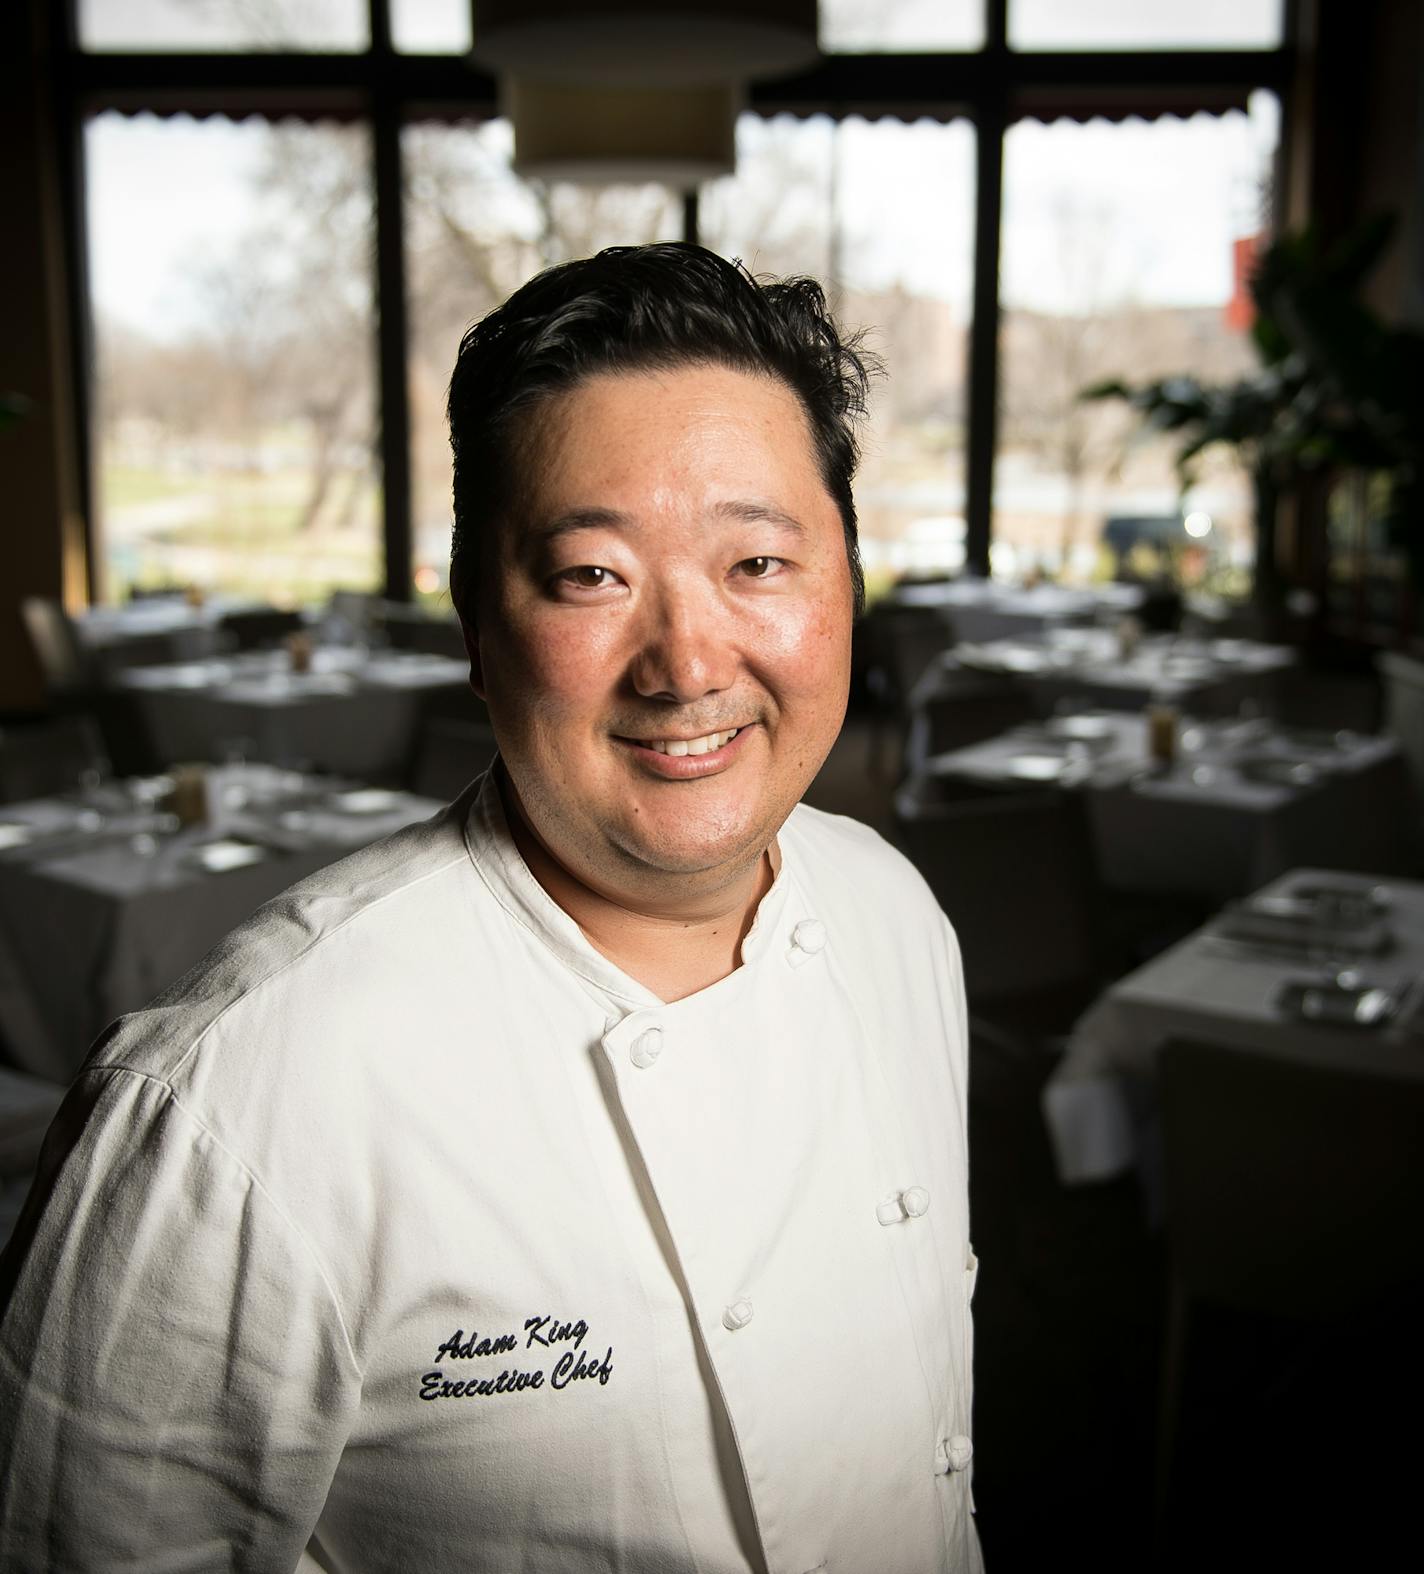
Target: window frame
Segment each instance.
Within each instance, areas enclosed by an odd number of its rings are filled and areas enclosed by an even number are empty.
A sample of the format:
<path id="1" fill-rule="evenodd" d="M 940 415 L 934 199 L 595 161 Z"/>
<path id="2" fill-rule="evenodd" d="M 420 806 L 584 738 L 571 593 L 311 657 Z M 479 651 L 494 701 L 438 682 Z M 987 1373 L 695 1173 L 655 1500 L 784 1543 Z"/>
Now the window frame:
<path id="1" fill-rule="evenodd" d="M 79 481 L 90 600 L 99 600 L 104 577 L 96 530 L 92 382 L 94 328 L 87 270 L 84 125 L 103 111 L 359 120 L 371 126 L 375 228 L 375 290 L 385 596 L 400 602 L 412 599 L 412 518 L 401 131 L 410 122 L 483 120 L 498 115 L 496 79 L 459 56 L 404 55 L 393 47 L 390 0 L 369 0 L 370 47 L 353 53 L 88 53 L 78 46 L 78 0 L 50 7 L 55 127 L 63 205 Z M 1003 147 L 1007 129 L 1018 119 L 1144 118 L 1243 109 L 1252 90 L 1268 89 L 1282 101 L 1282 138 L 1276 161 L 1274 210 L 1278 213 L 1290 151 L 1300 0 L 1284 0 L 1282 42 L 1276 49 L 1050 52 L 1013 50 L 1007 42 L 1008 0 L 985 0 L 985 44 L 966 53 L 827 55 L 811 70 L 781 81 L 750 85 L 747 107 L 760 114 L 969 119 L 976 132 L 972 314 L 968 337 L 966 453 L 966 566 L 973 573 L 988 575 L 998 406 Z M 684 233 L 696 238 L 697 193 L 684 193 Z"/>

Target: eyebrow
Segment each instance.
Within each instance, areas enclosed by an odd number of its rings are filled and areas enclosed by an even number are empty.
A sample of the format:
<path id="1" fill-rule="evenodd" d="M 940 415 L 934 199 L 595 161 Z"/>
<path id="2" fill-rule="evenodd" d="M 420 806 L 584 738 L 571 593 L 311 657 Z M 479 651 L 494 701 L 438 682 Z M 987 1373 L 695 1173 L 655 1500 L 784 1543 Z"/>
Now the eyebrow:
<path id="1" fill-rule="evenodd" d="M 712 512 L 721 517 L 749 523 L 769 523 L 789 531 L 798 537 L 806 537 L 807 529 L 800 521 L 769 502 L 753 499 L 727 501 L 714 506 Z"/>
<path id="2" fill-rule="evenodd" d="M 532 526 L 526 533 L 526 541 L 532 546 L 544 546 L 567 534 L 580 530 L 602 528 L 619 528 L 629 523 L 628 517 L 616 510 L 596 507 L 574 509 Z"/>
<path id="3" fill-rule="evenodd" d="M 544 546 L 565 535 L 582 530 L 604 528 L 636 528 L 634 517 L 614 509 L 599 507 L 583 507 L 573 509 L 534 526 L 526 533 L 530 545 Z M 769 523 L 804 539 L 807 533 L 806 527 L 794 517 L 770 502 L 756 499 L 726 500 L 713 506 L 710 511 L 714 517 L 749 523 Z"/>

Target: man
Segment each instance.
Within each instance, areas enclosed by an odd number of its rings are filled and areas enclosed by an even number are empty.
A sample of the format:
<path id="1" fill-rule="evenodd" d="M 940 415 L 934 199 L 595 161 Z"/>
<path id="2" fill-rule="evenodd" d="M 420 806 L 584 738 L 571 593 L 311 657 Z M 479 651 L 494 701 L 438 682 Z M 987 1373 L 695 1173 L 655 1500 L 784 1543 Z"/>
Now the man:
<path id="1" fill-rule="evenodd" d="M 450 391 L 456 518 L 451 584 L 502 756 L 446 813 L 318 874 L 264 909 L 179 986 L 99 1043 L 69 1097 L 6 1268 L 14 1289 L 0 1341 L 2 1567 L 375 1570 L 928 1571 L 978 1567 L 969 1491 L 972 1256 L 966 1214 L 964 1003 L 954 937 L 917 875 L 864 827 L 796 806 L 842 724 L 859 579 L 850 487 L 865 371 L 808 281 L 766 286 L 695 246 L 618 249 L 541 274 L 465 336 Z"/>

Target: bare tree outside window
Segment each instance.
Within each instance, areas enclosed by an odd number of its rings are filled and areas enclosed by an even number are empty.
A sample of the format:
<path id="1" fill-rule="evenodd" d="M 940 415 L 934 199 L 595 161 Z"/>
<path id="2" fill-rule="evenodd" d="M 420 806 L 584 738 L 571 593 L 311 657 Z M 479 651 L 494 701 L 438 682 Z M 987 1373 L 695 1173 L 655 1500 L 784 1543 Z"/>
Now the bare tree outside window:
<path id="1" fill-rule="evenodd" d="M 1250 479 L 1225 454 L 1210 457 L 1190 498 L 1181 498 L 1170 442 L 1142 438 L 1121 408 L 1080 399 L 1086 386 L 1117 376 L 1134 380 L 1183 373 L 1228 380 L 1256 363 L 1249 339 L 1231 308 L 1240 295 L 1239 252 L 1269 226 L 1264 196 L 1275 143 L 1274 100 L 1256 94 L 1250 114 L 1151 122 L 1018 122 L 1006 136 L 999 436 L 995 462 L 993 567 L 997 574 L 1041 573 L 1082 583 L 1114 567 L 1103 545 L 1104 527 L 1113 516 L 1171 518 L 1188 509 L 1211 526 L 1186 544 L 1174 568 L 1187 584 L 1230 594 L 1246 593 L 1254 551 Z"/>
<path id="2" fill-rule="evenodd" d="M 332 587 L 374 587 L 379 565 L 379 477 L 376 465 L 369 138 L 364 128 L 288 124 L 135 120 L 109 114 L 90 124 L 92 269 L 97 287 L 99 508 L 108 596 L 168 585 L 301 602 L 325 595 Z M 154 233 L 166 220 L 173 234 Z"/>
<path id="3" fill-rule="evenodd" d="M 79 0 L 77 17 L 80 42 L 88 50 L 170 50 L 267 52 L 284 50 L 353 51 L 366 48 L 369 41 L 368 0 Z"/>

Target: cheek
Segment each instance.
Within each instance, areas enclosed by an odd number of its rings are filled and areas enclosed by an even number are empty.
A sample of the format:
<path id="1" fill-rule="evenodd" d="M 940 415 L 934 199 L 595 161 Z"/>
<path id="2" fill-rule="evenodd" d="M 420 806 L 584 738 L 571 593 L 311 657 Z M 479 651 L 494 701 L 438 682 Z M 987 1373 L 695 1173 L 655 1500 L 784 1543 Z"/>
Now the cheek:
<path id="1" fill-rule="evenodd" d="M 534 704 L 529 709 L 537 724 L 538 714 L 566 713 L 606 698 L 607 685 L 623 658 L 618 627 L 606 619 L 537 614 L 507 620 L 501 629 L 497 659 L 502 691 Z"/>
<path id="2" fill-rule="evenodd" d="M 845 697 L 839 691 L 849 680 L 851 614 L 848 599 L 845 608 L 820 600 L 804 605 L 792 615 L 781 609 L 764 619 L 758 631 L 756 649 L 769 685 L 807 694 L 811 698 L 823 696 L 828 704 L 840 702 Z"/>

